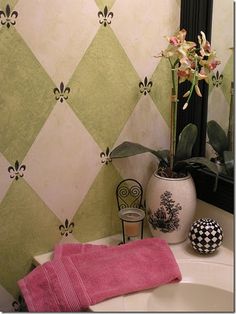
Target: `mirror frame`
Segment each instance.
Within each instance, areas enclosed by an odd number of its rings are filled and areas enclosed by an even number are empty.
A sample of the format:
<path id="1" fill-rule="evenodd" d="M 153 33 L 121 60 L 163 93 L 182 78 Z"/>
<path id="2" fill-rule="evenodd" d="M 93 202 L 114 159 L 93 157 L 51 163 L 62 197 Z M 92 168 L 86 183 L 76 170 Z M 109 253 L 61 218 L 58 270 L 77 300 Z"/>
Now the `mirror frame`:
<path id="1" fill-rule="evenodd" d="M 176 135 L 177 139 L 182 129 L 189 123 L 194 123 L 198 128 L 198 136 L 193 151 L 193 156 L 205 156 L 206 136 L 207 117 L 208 105 L 208 86 L 209 85 L 202 81 L 199 83 L 202 94 L 201 98 L 194 93 L 192 97 L 189 105 L 186 110 L 182 110 L 184 103 L 184 99 L 179 96 L 179 104 L 177 112 L 177 131 Z M 219 177 L 217 190 L 213 192 L 214 184 L 214 175 L 205 169 L 193 168 L 191 173 L 195 183 L 198 198 L 216 206 L 231 213 L 234 213 L 234 182 L 233 178 L 220 175 Z M 206 34 L 206 38 L 211 41 L 212 18 L 213 6 L 213 0 L 181 0 L 180 21 L 180 29 L 185 28 L 187 31 L 187 40 L 198 42 L 197 35 L 202 31 Z M 190 82 L 184 82 L 179 85 L 179 95 L 183 94 L 186 89 L 190 86 Z"/>

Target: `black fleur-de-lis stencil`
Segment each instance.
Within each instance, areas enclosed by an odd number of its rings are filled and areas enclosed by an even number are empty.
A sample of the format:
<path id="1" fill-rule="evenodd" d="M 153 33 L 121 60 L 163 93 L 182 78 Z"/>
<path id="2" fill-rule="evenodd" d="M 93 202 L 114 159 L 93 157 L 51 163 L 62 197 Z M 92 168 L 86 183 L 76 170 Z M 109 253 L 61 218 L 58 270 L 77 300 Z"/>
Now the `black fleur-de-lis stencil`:
<path id="1" fill-rule="evenodd" d="M 57 87 L 53 89 L 54 95 L 55 93 L 55 98 L 56 100 L 60 100 L 60 102 L 63 102 L 63 100 L 67 100 L 68 98 L 68 94 L 70 93 L 70 89 L 69 87 L 65 87 L 63 81 L 62 83 L 61 81 L 60 86 L 58 89 Z"/>
<path id="2" fill-rule="evenodd" d="M 62 223 L 59 227 L 59 231 L 60 230 L 62 236 L 66 235 L 64 236 L 68 237 L 66 236 L 70 235 L 68 234 L 73 232 L 74 224 L 73 222 L 69 223 L 68 219 L 66 219 L 64 225 Z"/>
<path id="3" fill-rule="evenodd" d="M 99 23 L 104 25 L 105 28 L 108 24 L 111 24 L 111 19 L 112 19 L 114 15 L 113 12 L 109 12 L 108 8 L 106 7 L 108 6 L 105 6 L 103 12 L 101 11 L 98 12 Z"/>
<path id="4" fill-rule="evenodd" d="M 112 159 L 110 157 L 110 151 L 109 147 L 107 147 L 105 152 L 102 152 L 100 153 L 101 163 L 105 163 L 104 164 L 108 165 L 108 163 L 112 162 Z"/>
<path id="5" fill-rule="evenodd" d="M 24 175 L 24 171 L 26 170 L 26 166 L 24 165 L 20 165 L 19 161 L 17 159 L 14 166 L 10 166 L 8 167 L 8 171 L 10 174 L 10 178 L 17 180 L 20 178 L 18 177 L 23 177 Z"/>
<path id="6" fill-rule="evenodd" d="M 145 96 L 148 92 L 149 94 L 151 90 L 151 88 L 153 84 L 151 80 L 149 82 L 148 79 L 149 78 L 145 77 L 143 82 L 140 82 L 139 84 L 140 92 L 144 94 Z"/>
<path id="7" fill-rule="evenodd" d="M 11 12 L 11 9 L 9 4 L 7 4 L 5 9 L 5 13 L 3 10 L 0 10 L 0 17 L 1 25 L 6 25 L 9 29 L 11 25 L 15 25 L 16 23 L 16 19 L 18 16 L 18 12 L 14 10 L 14 11 Z"/>
<path id="8" fill-rule="evenodd" d="M 223 81 L 223 74 L 219 75 L 219 72 L 218 69 L 215 75 L 212 75 L 212 78 L 213 86 L 218 87 L 220 86 L 218 85 L 221 85 Z"/>
<path id="9" fill-rule="evenodd" d="M 12 301 L 12 306 L 15 312 L 28 312 L 27 306 L 24 299 L 21 295 L 19 295 L 17 301 L 16 299 L 13 303 Z"/>

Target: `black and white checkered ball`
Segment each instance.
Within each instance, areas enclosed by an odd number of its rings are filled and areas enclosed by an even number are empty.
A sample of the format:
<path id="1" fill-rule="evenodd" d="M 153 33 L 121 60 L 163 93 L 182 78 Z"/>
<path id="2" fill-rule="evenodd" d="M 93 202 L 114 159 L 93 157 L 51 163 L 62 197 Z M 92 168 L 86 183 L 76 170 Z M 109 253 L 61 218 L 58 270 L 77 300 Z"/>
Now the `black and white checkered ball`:
<path id="1" fill-rule="evenodd" d="M 192 225 L 189 234 L 189 238 L 194 249 L 200 253 L 209 254 L 207 253 L 212 253 L 222 244 L 223 238 L 223 231 L 220 225 L 214 220 L 210 218 L 203 218 L 196 220 Z"/>

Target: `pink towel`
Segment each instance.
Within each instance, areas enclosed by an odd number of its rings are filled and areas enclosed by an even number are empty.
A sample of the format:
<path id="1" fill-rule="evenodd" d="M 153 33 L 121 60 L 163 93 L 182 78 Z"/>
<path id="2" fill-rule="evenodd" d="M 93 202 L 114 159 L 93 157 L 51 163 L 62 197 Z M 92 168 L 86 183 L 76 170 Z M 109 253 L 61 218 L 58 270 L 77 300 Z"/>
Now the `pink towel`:
<path id="1" fill-rule="evenodd" d="M 165 240 L 154 238 L 141 239 L 119 246 L 112 246 L 93 251 L 78 254 L 74 254 L 56 259 L 39 266 L 18 282 L 21 291 L 30 312 L 77 312 L 106 299 L 125 294 L 155 287 L 172 282 L 176 282 L 181 280 L 181 274 L 173 254 Z"/>

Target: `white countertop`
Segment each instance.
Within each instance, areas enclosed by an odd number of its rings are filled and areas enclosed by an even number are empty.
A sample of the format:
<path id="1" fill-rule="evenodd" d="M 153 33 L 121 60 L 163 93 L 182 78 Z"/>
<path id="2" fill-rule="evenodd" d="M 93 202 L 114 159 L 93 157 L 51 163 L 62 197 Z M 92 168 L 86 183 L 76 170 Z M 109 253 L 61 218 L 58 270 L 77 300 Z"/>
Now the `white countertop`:
<path id="1" fill-rule="evenodd" d="M 214 253 L 206 254 L 202 254 L 198 253 L 193 249 L 189 240 L 188 239 L 182 243 L 176 244 L 169 244 L 170 247 L 177 261 L 181 259 L 188 259 L 208 262 L 221 263 L 231 265 L 233 265 L 234 260 L 233 253 L 230 249 L 227 248 L 223 245 L 218 248 Z M 121 242 L 122 236 L 121 234 L 117 234 L 108 237 L 89 242 L 89 243 L 94 244 L 117 245 Z M 33 263 L 35 266 L 40 265 L 50 260 L 53 256 L 53 252 L 49 252 L 44 254 L 38 255 L 33 257 Z M 149 236 L 148 231 L 143 234 L 147 237 Z"/>

